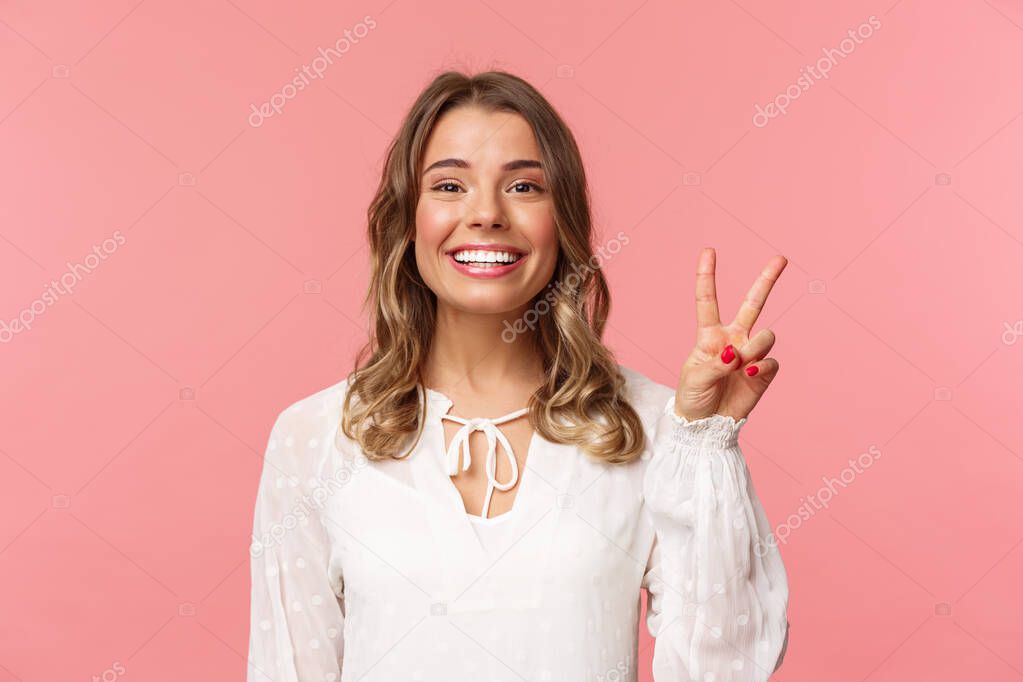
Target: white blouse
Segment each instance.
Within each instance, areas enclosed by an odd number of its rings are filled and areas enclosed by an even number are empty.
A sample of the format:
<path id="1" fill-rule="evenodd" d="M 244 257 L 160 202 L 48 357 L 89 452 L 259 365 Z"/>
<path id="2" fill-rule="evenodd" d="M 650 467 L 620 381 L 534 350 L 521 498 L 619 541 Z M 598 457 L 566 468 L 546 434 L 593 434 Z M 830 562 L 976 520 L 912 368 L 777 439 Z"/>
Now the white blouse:
<path id="1" fill-rule="evenodd" d="M 510 525 L 506 521 L 512 517 L 513 508 L 510 512 L 504 513 L 492 518 L 483 518 L 476 515 L 466 514 L 472 523 L 475 532 L 485 551 L 494 559 L 498 558 L 508 546 L 511 540 Z"/>
<path id="2" fill-rule="evenodd" d="M 641 457 L 625 465 L 594 461 L 577 447 L 549 442 L 534 431 L 511 510 L 492 519 L 469 515 L 450 476 L 456 442 L 447 450 L 442 420 L 454 403 L 442 393 L 426 388 L 426 420 L 420 441 L 405 459 L 371 463 L 338 428 L 347 380 L 295 402 L 277 417 L 270 435 L 255 505 L 251 568 L 252 582 L 248 682 L 334 682 L 414 680 L 547 681 L 636 681 L 640 590 L 648 591 L 646 626 L 655 640 L 652 670 L 654 682 L 766 680 L 781 662 L 788 642 L 786 571 L 737 441 L 745 420 L 716 415 L 690 422 L 674 413 L 674 389 L 622 366 L 629 402 L 642 417 L 647 443 Z M 497 420 L 472 420 L 493 441 L 505 444 Z M 488 495 L 505 483 L 491 478 Z"/>

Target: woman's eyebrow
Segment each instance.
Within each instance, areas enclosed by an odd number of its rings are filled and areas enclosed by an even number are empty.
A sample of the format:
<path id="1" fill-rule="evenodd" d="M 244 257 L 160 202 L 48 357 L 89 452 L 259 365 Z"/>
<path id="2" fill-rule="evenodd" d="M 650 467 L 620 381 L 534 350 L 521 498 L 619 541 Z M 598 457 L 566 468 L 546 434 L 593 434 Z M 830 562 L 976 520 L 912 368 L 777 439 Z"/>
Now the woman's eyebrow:
<path id="1" fill-rule="evenodd" d="M 438 168 L 452 167 L 457 168 L 470 168 L 471 166 L 468 161 L 456 158 L 447 158 L 435 162 L 428 167 L 423 172 L 424 175 L 431 170 Z M 520 159 L 505 163 L 502 167 L 503 171 L 519 170 L 525 168 L 535 168 L 543 170 L 541 162 L 534 160 Z"/>

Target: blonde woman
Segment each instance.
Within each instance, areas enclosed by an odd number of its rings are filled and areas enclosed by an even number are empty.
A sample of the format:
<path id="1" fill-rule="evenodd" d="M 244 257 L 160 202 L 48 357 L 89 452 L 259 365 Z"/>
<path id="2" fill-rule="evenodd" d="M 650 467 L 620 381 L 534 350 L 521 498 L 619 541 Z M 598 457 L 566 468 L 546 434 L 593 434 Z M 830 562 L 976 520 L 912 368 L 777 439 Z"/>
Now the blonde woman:
<path id="1" fill-rule="evenodd" d="M 721 324 L 715 292 L 715 251 L 699 254 L 696 282 L 696 340 L 674 389 L 618 364 L 601 340 L 611 298 L 600 265 L 602 256 L 627 246 L 628 234 L 595 254 L 587 186 L 575 139 L 547 101 L 525 81 L 501 71 L 469 76 L 447 71 L 419 95 L 388 152 L 379 189 L 367 214 L 372 276 L 366 301 L 373 331 L 347 378 L 283 409 L 270 434 L 254 515 L 249 681 L 348 682 L 358 680 L 610 681 L 638 679 L 637 645 L 642 589 L 648 594 L 646 626 L 655 639 L 652 672 L 656 682 L 764 680 L 782 663 L 788 635 L 786 572 L 738 445 L 738 432 L 778 371 L 771 331 L 750 332 L 786 259 L 771 258 L 730 324 Z M 668 291 L 661 314 L 674 314 L 680 301 Z"/>

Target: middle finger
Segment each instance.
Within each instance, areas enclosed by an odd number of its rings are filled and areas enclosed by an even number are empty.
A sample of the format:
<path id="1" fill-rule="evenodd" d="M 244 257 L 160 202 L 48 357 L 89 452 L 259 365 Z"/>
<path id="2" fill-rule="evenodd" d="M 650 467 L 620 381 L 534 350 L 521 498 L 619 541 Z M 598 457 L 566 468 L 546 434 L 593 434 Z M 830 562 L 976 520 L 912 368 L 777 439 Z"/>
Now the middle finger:
<path id="1" fill-rule="evenodd" d="M 778 255 L 770 260 L 756 280 L 747 294 L 735 318 L 734 323 L 747 332 L 751 330 L 764 306 L 768 295 L 788 262 L 784 256 Z"/>

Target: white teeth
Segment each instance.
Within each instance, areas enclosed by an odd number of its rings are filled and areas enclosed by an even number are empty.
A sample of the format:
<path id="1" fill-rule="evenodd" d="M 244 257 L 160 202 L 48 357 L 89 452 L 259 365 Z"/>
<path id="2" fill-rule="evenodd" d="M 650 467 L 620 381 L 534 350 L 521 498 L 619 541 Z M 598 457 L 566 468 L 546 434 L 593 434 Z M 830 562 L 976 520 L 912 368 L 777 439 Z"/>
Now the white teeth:
<path id="1" fill-rule="evenodd" d="M 458 251 L 454 255 L 455 260 L 464 263 L 511 263 L 517 261 L 521 256 L 517 254 L 513 254 L 509 252 L 481 251 L 483 250 L 473 251 Z"/>

